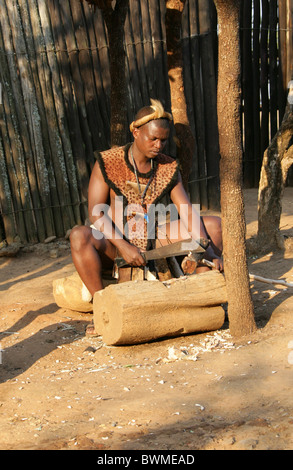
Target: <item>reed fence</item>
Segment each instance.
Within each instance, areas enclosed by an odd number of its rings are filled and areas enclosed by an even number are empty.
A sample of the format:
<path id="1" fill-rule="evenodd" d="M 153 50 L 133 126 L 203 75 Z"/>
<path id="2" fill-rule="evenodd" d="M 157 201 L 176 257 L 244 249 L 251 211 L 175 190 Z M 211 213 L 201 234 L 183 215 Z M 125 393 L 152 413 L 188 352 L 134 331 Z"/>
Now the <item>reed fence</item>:
<path id="1" fill-rule="evenodd" d="M 100 9 L 93 10 L 84 0 L 0 0 L 0 237 L 10 243 L 17 240 L 27 244 L 42 241 L 51 236 L 63 237 L 74 225 L 83 223 L 87 217 L 87 191 L 90 174 L 94 163 L 94 151 L 110 148 L 110 85 L 108 44 L 106 27 Z M 286 33 L 292 28 L 287 21 L 290 2 L 259 0 L 243 0 L 241 15 L 241 48 L 242 52 L 244 179 L 245 186 L 257 186 L 263 152 L 282 119 L 286 97 L 286 84 L 292 52 L 291 36 Z M 196 143 L 189 184 L 191 199 L 205 209 L 218 206 L 219 193 L 212 190 L 218 183 L 218 162 L 219 158 L 216 107 L 217 71 L 217 21 L 215 8 L 212 0 L 189 0 L 186 4 L 182 20 L 182 44 L 185 86 L 190 123 Z M 126 68 L 129 99 L 126 119 L 131 122 L 137 109 L 149 103 L 150 98 L 160 99 L 170 110 L 170 97 L 167 69 L 165 28 L 164 24 L 165 0 L 130 0 L 125 29 Z M 175 147 L 171 141 L 167 151 L 174 155 Z M 130 140 L 130 133 L 124 140 Z"/>

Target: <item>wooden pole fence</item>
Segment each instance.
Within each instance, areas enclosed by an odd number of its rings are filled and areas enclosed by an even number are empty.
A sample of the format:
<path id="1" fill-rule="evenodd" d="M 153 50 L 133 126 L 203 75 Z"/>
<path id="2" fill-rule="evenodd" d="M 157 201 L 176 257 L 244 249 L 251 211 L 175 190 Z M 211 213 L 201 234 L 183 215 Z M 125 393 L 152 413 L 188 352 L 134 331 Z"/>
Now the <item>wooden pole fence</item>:
<path id="1" fill-rule="evenodd" d="M 0 199 L 1 237 L 12 243 L 15 239 L 27 243 L 40 242 L 51 236 L 63 237 L 74 225 L 84 223 L 88 216 L 87 195 L 89 179 L 94 162 L 94 150 L 106 150 L 110 145 L 110 98 L 111 82 L 109 68 L 108 31 L 100 10 L 91 8 L 86 1 L 68 0 L 0 0 L 0 173 Z M 244 156 L 244 186 L 257 188 L 263 153 L 283 117 L 288 75 L 292 67 L 292 17 L 288 2 L 261 0 L 242 1 L 241 10 L 242 116 L 242 132 Z M 217 76 L 217 18 L 213 0 L 187 0 L 182 17 L 182 43 L 184 82 L 188 117 L 195 138 L 195 142 L 188 187 L 192 202 L 200 204 L 202 209 L 219 209 L 219 157 L 216 106 Z M 165 0 L 130 0 L 125 25 L 125 49 L 128 99 L 127 114 L 121 118 L 130 122 L 139 108 L 150 103 L 150 98 L 160 99 L 166 108 L 171 110 L 167 63 L 165 16 L 166 10 Z M 173 128 L 167 150 L 171 155 L 176 156 Z M 128 131 L 124 143 L 132 137 Z"/>

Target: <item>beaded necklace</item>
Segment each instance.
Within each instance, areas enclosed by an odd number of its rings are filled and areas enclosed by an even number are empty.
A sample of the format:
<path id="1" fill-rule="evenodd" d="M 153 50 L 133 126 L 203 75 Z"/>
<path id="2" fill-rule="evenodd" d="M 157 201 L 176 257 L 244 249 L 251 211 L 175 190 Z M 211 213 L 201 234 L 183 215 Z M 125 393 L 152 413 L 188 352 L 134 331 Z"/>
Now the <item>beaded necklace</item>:
<path id="1" fill-rule="evenodd" d="M 153 160 L 151 160 L 151 170 L 152 172 L 147 184 L 143 192 L 142 193 L 140 183 L 139 181 L 137 169 L 136 164 L 134 159 L 132 150 L 132 146 L 131 145 L 130 152 L 131 158 L 133 166 L 136 179 L 137 183 L 138 191 L 141 198 L 141 204 L 144 209 L 146 208 L 146 206 L 144 202 L 144 199 L 147 191 L 150 185 L 154 175 Z"/>

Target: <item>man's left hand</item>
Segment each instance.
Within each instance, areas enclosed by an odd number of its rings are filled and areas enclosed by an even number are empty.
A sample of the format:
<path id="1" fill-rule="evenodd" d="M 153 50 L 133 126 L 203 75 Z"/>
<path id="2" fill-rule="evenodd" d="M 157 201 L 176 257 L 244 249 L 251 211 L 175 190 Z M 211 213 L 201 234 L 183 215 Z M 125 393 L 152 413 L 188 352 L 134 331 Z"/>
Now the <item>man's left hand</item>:
<path id="1" fill-rule="evenodd" d="M 214 263 L 215 267 L 214 269 L 216 269 L 221 272 L 225 271 L 224 270 L 223 263 L 223 259 L 221 258 L 215 258 L 211 261 Z"/>

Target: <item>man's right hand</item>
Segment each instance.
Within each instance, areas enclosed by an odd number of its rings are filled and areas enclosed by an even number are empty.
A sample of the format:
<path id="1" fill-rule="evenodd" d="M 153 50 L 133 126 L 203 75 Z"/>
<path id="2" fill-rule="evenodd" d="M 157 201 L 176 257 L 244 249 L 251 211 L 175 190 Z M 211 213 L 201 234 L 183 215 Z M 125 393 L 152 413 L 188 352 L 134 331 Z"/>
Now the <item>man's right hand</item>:
<path id="1" fill-rule="evenodd" d="M 125 262 L 131 266 L 142 266 L 146 265 L 146 264 L 145 260 L 141 254 L 141 250 L 137 247 L 127 242 L 126 242 L 122 244 L 124 245 L 120 245 L 118 249 L 119 249 L 119 253 L 121 257 L 125 260 Z"/>

